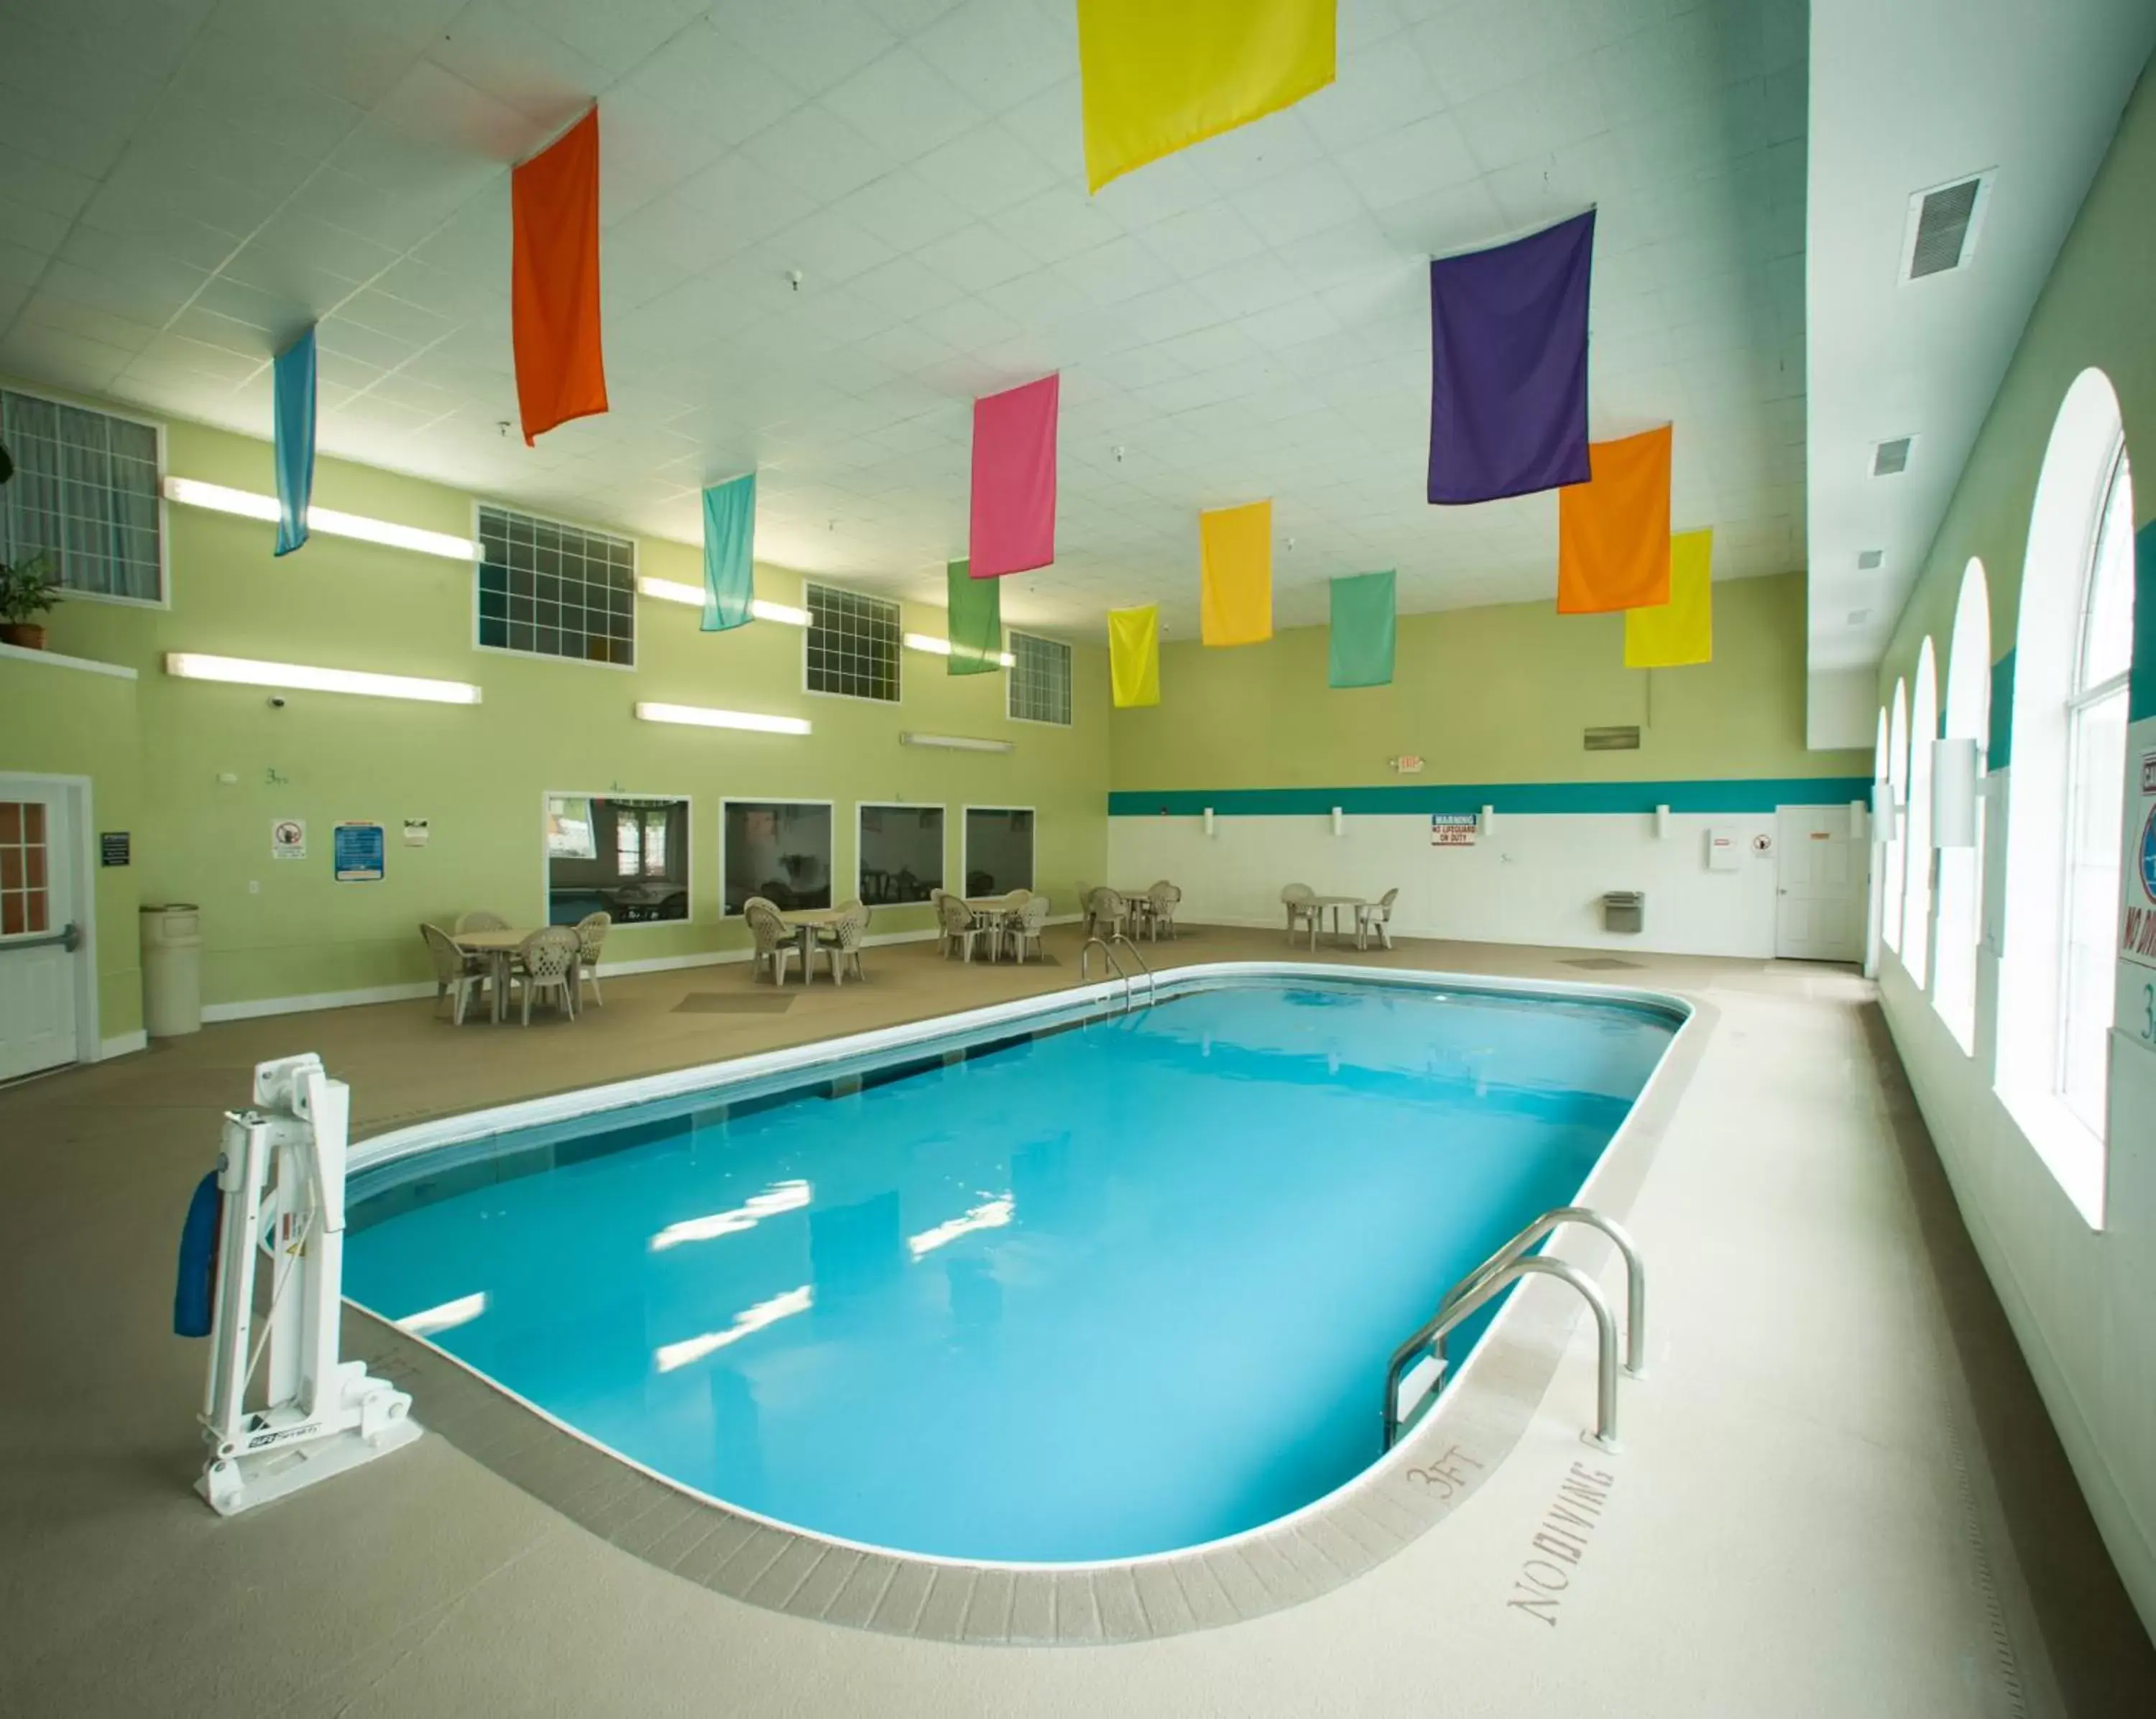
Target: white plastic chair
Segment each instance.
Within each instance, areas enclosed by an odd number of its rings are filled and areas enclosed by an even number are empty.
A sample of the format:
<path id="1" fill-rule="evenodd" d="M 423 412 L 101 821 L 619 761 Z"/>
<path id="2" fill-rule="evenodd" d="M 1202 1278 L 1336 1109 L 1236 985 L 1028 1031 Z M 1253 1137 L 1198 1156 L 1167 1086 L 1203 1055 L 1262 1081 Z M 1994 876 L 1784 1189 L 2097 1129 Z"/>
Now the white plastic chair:
<path id="1" fill-rule="evenodd" d="M 579 972 L 581 983 L 589 985 L 594 999 L 603 1007 L 603 1000 L 598 975 L 598 966 L 603 942 L 612 922 L 610 916 L 603 911 L 588 916 L 578 922 L 575 928 L 580 942 Z"/>
<path id="2" fill-rule="evenodd" d="M 452 996 L 453 1024 L 463 1024 L 468 1003 L 475 1003 L 487 981 L 491 963 L 460 950 L 449 934 L 433 924 L 423 924 L 420 929 L 434 968 L 437 983 L 437 1009 L 444 996 Z"/>
<path id="3" fill-rule="evenodd" d="M 939 903 L 944 935 L 943 947 L 947 956 L 951 947 L 959 947 L 969 965 L 976 940 L 993 940 L 997 930 L 993 921 L 975 912 L 962 897 L 946 893 Z"/>
<path id="4" fill-rule="evenodd" d="M 834 987 L 843 983 L 842 962 L 850 962 L 856 978 L 865 981 L 860 952 L 870 918 L 870 910 L 857 898 L 842 906 L 839 916 L 818 934 L 817 947 L 828 955 Z"/>
<path id="5" fill-rule="evenodd" d="M 533 932 L 521 944 L 511 967 L 511 978 L 521 994 L 521 1024 L 529 1027 L 534 993 L 552 993 L 564 1018 L 573 1021 L 577 1007 L 575 970 L 582 946 L 573 926 L 549 926 Z"/>
<path id="6" fill-rule="evenodd" d="M 1383 947 L 1389 950 L 1393 947 L 1390 939 L 1389 924 L 1399 890 L 1389 889 L 1376 903 L 1363 903 L 1358 910 L 1358 947 L 1364 947 L 1367 933 L 1375 930 Z"/>
<path id="7" fill-rule="evenodd" d="M 752 979 L 768 967 L 774 985 L 783 987 L 788 964 L 802 954 L 797 934 L 784 922 L 776 906 L 763 897 L 752 897 L 744 904 L 743 915 L 755 943 Z M 804 967 L 804 983 L 808 978 Z"/>
<path id="8" fill-rule="evenodd" d="M 1291 883 L 1281 889 L 1281 898 L 1286 911 L 1288 942 L 1292 946 L 1299 925 L 1307 924 L 1310 934 L 1310 947 L 1315 952 L 1322 911 L 1316 904 L 1316 893 L 1306 884 Z"/>

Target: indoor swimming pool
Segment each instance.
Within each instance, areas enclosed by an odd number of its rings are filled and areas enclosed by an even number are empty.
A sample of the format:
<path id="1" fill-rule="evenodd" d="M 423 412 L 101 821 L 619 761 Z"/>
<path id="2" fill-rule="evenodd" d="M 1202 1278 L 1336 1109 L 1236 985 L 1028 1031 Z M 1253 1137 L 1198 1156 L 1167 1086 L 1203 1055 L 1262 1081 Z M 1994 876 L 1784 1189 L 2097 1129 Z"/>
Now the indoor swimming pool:
<path id="1" fill-rule="evenodd" d="M 1389 1354 L 1455 1281 L 1536 1214 L 1576 1198 L 1683 1022 L 1682 1004 L 1614 994 L 1510 990 L 1400 975 L 1352 980 L 1219 972 L 1163 983 L 1158 1003 L 1122 1011 L 1116 998 L 1014 1006 L 1013 1019 L 834 1058 L 743 1078 L 719 1065 L 697 1090 L 504 1130 L 500 1121 L 422 1151 L 357 1152 L 346 1293 L 583 1434 L 679 1485 L 782 1524 L 848 1542 L 968 1561 L 1054 1563 L 1129 1558 L 1208 1543 L 1268 1523 L 1339 1488 L 1380 1458 L 1379 1388 Z"/>

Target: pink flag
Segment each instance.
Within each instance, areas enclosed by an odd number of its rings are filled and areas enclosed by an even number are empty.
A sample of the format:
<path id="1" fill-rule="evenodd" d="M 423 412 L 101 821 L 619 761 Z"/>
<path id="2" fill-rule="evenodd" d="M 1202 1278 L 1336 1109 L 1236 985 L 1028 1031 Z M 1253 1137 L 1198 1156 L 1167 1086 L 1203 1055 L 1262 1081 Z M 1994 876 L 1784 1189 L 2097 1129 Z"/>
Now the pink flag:
<path id="1" fill-rule="evenodd" d="M 1034 569 L 1053 563 L 1056 503 L 1056 439 L 1060 376 L 1055 374 L 974 402 L 969 553 L 971 577 L 980 580 Z"/>

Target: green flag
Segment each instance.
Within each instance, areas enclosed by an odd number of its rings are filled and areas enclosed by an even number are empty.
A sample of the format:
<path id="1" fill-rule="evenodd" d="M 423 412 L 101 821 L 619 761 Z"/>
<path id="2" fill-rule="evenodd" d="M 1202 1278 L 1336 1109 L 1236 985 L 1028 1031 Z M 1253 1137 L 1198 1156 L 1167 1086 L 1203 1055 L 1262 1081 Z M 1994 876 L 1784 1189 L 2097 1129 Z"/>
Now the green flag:
<path id="1" fill-rule="evenodd" d="M 969 577 L 969 562 L 961 560 L 947 565 L 948 639 L 950 646 L 947 672 L 953 676 L 998 672 L 1003 649 L 1000 616 L 1000 580 L 992 578 L 976 580 Z"/>
<path id="2" fill-rule="evenodd" d="M 1329 685 L 1336 689 L 1387 685 L 1393 681 L 1395 649 L 1395 575 L 1393 570 L 1335 578 L 1330 582 Z"/>

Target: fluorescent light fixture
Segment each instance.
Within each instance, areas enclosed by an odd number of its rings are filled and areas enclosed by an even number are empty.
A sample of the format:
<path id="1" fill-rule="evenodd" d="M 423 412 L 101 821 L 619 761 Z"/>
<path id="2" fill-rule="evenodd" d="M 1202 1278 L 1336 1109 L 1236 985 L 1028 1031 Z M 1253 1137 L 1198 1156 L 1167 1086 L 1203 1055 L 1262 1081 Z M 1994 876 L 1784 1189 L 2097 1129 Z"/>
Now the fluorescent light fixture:
<path id="1" fill-rule="evenodd" d="M 811 733 L 811 724 L 804 719 L 665 703 L 639 701 L 634 709 L 639 720 L 673 724 L 803 736 Z"/>
<path id="2" fill-rule="evenodd" d="M 673 1372 L 735 1342 L 785 1317 L 810 1310 L 813 1304 L 813 1285 L 805 1285 L 752 1306 L 737 1315 L 729 1328 L 660 1347 L 654 1353 L 658 1372 Z"/>
<path id="3" fill-rule="evenodd" d="M 1014 750 L 1014 743 L 1009 741 L 965 736 L 928 734 L 902 731 L 899 737 L 902 744 L 921 747 L 988 752 L 1009 753 Z"/>
<path id="4" fill-rule="evenodd" d="M 482 696 L 480 686 L 465 683 L 184 652 L 168 652 L 165 659 L 166 671 L 172 676 L 284 689 L 340 693 L 454 705 L 479 705 Z"/>
<path id="5" fill-rule="evenodd" d="M 457 1327 L 474 1321 L 486 1311 L 490 1302 L 486 1292 L 481 1291 L 446 1302 L 393 1321 L 397 1328 L 410 1334 L 425 1336 Z"/>
<path id="6" fill-rule="evenodd" d="M 318 506 L 309 507 L 306 524 L 311 531 L 468 562 L 479 559 L 479 546 L 471 540 Z M 167 499 L 182 504 L 274 523 L 280 518 L 280 502 L 273 496 L 176 476 L 167 476 L 162 490 Z"/>
<path id="7" fill-rule="evenodd" d="M 701 608 L 706 595 L 702 587 L 656 577 L 639 577 L 638 592 L 646 598 Z M 757 598 L 752 602 L 752 613 L 754 618 L 805 628 L 811 623 L 808 610 Z"/>
<path id="8" fill-rule="evenodd" d="M 947 657 L 952 654 L 952 646 L 948 639 L 921 634 L 908 633 L 903 635 L 905 644 L 907 648 L 925 653 Z M 1015 656 L 1008 651 L 995 654 L 994 660 L 1005 668 L 1014 667 Z"/>
<path id="9" fill-rule="evenodd" d="M 916 1260 L 970 1233 L 1009 1225 L 1014 1214 L 1014 1197 L 1006 1193 L 971 1209 L 963 1215 L 908 1238 L 906 1244 Z"/>
<path id="10" fill-rule="evenodd" d="M 792 1180 L 778 1183 L 734 1209 L 670 1224 L 652 1236 L 648 1246 L 652 1252 L 662 1251 L 685 1243 L 706 1240 L 748 1231 L 766 1218 L 808 1207 L 812 1197 L 812 1184 L 806 1180 Z"/>

